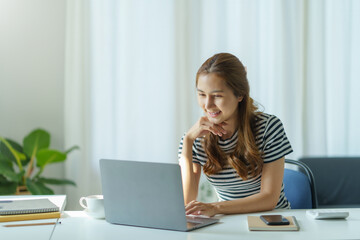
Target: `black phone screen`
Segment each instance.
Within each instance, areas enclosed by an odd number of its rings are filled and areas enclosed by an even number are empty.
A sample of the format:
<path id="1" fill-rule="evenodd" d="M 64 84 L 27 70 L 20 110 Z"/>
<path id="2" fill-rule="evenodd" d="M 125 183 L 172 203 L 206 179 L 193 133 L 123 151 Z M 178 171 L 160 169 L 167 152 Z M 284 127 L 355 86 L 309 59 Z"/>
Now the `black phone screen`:
<path id="1" fill-rule="evenodd" d="M 289 221 L 281 215 L 261 215 L 260 217 L 262 221 L 263 221 L 268 225 L 289 225 Z"/>

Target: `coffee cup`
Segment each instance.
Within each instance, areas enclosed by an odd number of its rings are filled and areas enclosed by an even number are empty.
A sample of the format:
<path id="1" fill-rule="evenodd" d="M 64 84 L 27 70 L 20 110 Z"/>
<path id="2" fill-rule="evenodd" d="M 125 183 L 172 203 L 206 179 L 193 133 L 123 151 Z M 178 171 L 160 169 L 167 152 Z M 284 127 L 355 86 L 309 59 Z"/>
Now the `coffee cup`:
<path id="1" fill-rule="evenodd" d="M 85 208 L 85 212 L 90 216 L 94 218 L 105 218 L 104 205 L 103 195 L 92 195 L 85 197 L 81 197 L 79 201 L 80 205 L 84 208 Z"/>

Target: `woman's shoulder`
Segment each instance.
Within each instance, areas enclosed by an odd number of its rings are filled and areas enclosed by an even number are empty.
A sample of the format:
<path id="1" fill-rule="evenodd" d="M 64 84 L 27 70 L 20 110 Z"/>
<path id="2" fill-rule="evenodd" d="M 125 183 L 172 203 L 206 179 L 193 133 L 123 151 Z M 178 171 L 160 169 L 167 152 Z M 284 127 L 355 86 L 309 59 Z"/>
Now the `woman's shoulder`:
<path id="1" fill-rule="evenodd" d="M 279 118 L 277 116 L 270 114 L 262 112 L 258 112 L 256 115 L 255 119 L 256 123 L 256 126 L 267 125 L 271 124 L 272 123 L 276 123 L 281 122 Z"/>
<path id="2" fill-rule="evenodd" d="M 281 158 L 288 154 L 292 153 L 292 149 L 288 139 L 287 138 L 283 124 L 277 116 L 265 113 L 262 113 L 257 116 L 258 121 L 256 131 L 257 129 L 257 135 L 256 137 L 259 148 L 264 153 L 263 158 L 265 163 L 271 162 Z"/>

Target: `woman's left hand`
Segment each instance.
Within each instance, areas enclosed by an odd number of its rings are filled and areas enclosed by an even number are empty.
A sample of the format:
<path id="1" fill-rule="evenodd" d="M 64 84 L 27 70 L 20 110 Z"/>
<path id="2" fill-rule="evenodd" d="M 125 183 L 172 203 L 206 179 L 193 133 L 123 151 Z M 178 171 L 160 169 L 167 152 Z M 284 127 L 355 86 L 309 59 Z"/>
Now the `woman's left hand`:
<path id="1" fill-rule="evenodd" d="M 195 201 L 192 201 L 185 206 L 185 210 L 187 215 L 191 214 L 194 215 L 205 215 L 211 217 L 217 214 L 215 205 L 211 203 L 206 203 L 198 202 L 194 200 Z"/>

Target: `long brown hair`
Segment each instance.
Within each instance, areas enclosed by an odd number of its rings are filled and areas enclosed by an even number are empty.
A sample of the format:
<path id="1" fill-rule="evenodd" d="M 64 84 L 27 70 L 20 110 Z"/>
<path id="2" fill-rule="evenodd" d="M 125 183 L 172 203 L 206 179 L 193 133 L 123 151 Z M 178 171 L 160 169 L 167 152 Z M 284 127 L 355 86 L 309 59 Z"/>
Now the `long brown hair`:
<path id="1" fill-rule="evenodd" d="M 255 129 L 255 119 L 258 112 L 253 100 L 249 95 L 250 89 L 246 75 L 246 71 L 243 65 L 238 58 L 231 54 L 227 53 L 220 53 L 211 57 L 205 61 L 198 71 L 196 77 L 196 86 L 197 86 L 199 76 L 203 74 L 215 73 L 224 80 L 227 85 L 232 89 L 236 97 L 243 97 L 243 99 L 238 105 L 238 139 L 236 147 L 232 153 L 227 154 L 218 146 L 218 136 L 211 133 L 206 135 L 204 141 L 204 145 L 205 151 L 208 157 L 208 160 L 203 167 L 204 173 L 208 175 L 215 174 L 224 168 L 225 165 L 229 163 L 237 172 L 241 178 L 246 179 L 257 176 L 262 170 L 263 164 L 262 155 L 256 144 L 255 139 L 256 134 Z"/>

